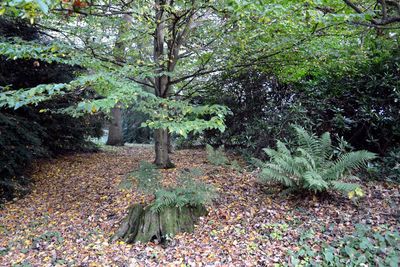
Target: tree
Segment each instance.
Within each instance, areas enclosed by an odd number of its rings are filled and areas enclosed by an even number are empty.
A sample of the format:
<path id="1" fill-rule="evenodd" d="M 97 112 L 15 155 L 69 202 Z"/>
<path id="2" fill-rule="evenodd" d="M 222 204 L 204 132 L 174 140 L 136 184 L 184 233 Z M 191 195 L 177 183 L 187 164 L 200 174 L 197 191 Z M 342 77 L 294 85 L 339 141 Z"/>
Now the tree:
<path id="1" fill-rule="evenodd" d="M 149 19 L 150 27 L 146 32 L 150 33 L 152 37 L 153 47 L 153 55 L 151 64 L 154 66 L 154 73 L 152 78 L 148 79 L 150 83 L 146 85 L 154 88 L 155 95 L 159 98 L 164 99 L 179 98 L 184 82 L 190 83 L 195 78 L 215 70 L 205 71 L 205 66 L 210 59 L 208 50 L 213 43 L 217 41 L 215 26 L 221 25 L 218 21 L 217 13 L 213 9 L 214 5 L 214 1 L 184 1 L 156 0 L 152 3 L 146 1 L 148 10 L 139 16 Z M 155 129 L 155 152 L 156 156 L 155 163 L 158 167 L 167 168 L 173 166 L 169 158 L 171 128 L 162 124 L 161 127 Z M 203 42 L 199 41 L 200 34 L 209 34 Z M 209 21 L 215 23 L 214 28 L 210 27 Z M 189 60 L 192 61 L 193 67 L 188 64 Z M 183 68 L 177 69 L 182 62 Z M 152 17 L 150 12 L 154 12 L 154 16 Z M 173 85 L 178 89 L 174 91 Z M 205 55 L 209 58 L 203 59 Z"/>
<path id="2" fill-rule="evenodd" d="M 107 145 L 116 146 L 123 146 L 124 144 L 122 129 L 122 112 L 121 107 L 117 105 L 111 109 L 111 119 L 109 125 L 108 138 L 106 143 Z"/>
<path id="3" fill-rule="evenodd" d="M 381 28 L 393 24 L 400 22 L 400 2 L 397 0 L 384 0 L 362 1 L 354 2 L 350 0 L 343 0 L 346 4 L 358 14 L 365 15 L 366 17 L 367 23 L 362 23 L 363 25 L 371 27 Z"/>
<path id="4" fill-rule="evenodd" d="M 39 58 L 48 62 L 56 60 L 71 64 L 77 64 L 92 71 L 90 75 L 85 75 L 69 84 L 59 85 L 56 90 L 50 86 L 30 89 L 30 94 L 41 95 L 36 98 L 29 98 L 16 94 L 4 96 L 2 104 L 18 108 L 20 105 L 33 104 L 50 97 L 42 95 L 50 92 L 56 94 L 75 86 L 90 85 L 103 97 L 94 101 L 87 101 L 63 111 L 77 115 L 81 112 L 93 113 L 102 110 L 108 112 L 117 105 L 128 105 L 134 101 L 140 100 L 142 104 L 139 109 L 143 112 L 151 114 L 151 120 L 147 121 L 146 125 L 156 129 L 156 164 L 163 168 L 172 166 L 168 156 L 168 134 L 173 132 L 185 135 L 191 131 L 201 131 L 208 128 L 224 129 L 223 118 L 228 110 L 216 105 L 212 106 L 196 107 L 187 101 L 183 101 L 176 97 L 174 101 L 167 99 L 174 96 L 171 90 L 173 84 L 184 81 L 192 77 L 185 77 L 178 81 L 172 81 L 171 77 L 178 59 L 178 53 L 188 33 L 193 30 L 192 26 L 192 18 L 201 7 L 194 5 L 187 7 L 185 2 L 175 3 L 176 11 L 184 13 L 173 18 L 176 14 L 172 8 L 166 8 L 165 3 L 160 2 L 161 6 L 154 5 L 154 1 L 144 1 L 136 6 L 128 5 L 121 1 L 112 1 L 111 5 L 86 6 L 77 8 L 74 4 L 67 1 L 58 8 L 54 8 L 52 13 L 41 19 L 41 25 L 48 31 L 62 35 L 63 42 L 60 46 L 43 49 L 39 52 Z M 115 38 L 112 28 L 115 28 L 115 20 L 124 14 L 137 15 L 133 17 L 137 31 L 132 31 L 130 36 L 124 38 L 131 40 L 127 47 L 126 58 L 122 61 L 110 57 L 111 47 L 105 38 Z M 4 54 L 9 57 L 16 58 L 23 55 L 12 49 L 8 51 L 9 43 L 4 46 Z M 24 56 L 31 53 L 34 45 L 13 40 L 25 48 Z M 70 21 L 59 23 L 57 12 L 66 13 Z M 154 44 L 153 57 L 148 58 L 149 41 Z M 140 86 L 146 86 L 154 89 L 154 95 L 148 94 Z M 172 34 L 168 44 L 163 38 L 166 32 Z M 86 27 L 78 28 L 74 26 L 73 20 L 77 23 L 83 23 Z M 167 31 L 164 25 L 174 20 L 175 26 L 169 25 Z M 155 16 L 151 17 L 149 12 L 157 10 Z M 77 14 L 78 18 L 74 18 L 73 14 Z M 161 17 L 161 22 L 155 19 Z M 143 59 L 149 59 L 145 63 Z M 125 12 L 126 7 L 130 10 Z M 19 102 L 16 107 L 15 101 Z M 141 50 L 142 54 L 136 51 Z"/>
<path id="5" fill-rule="evenodd" d="M 122 123 L 123 125 L 122 118 L 122 106 L 119 102 L 111 110 L 111 118 L 109 126 L 108 138 L 106 143 L 107 145 L 120 146 L 124 146 Z M 116 62 L 121 63 L 124 61 L 125 54 L 125 50 L 127 45 L 123 38 L 126 33 L 130 30 L 131 24 L 131 20 L 130 16 L 125 14 L 121 20 L 118 34 L 116 42 L 114 48 L 114 55 Z"/>

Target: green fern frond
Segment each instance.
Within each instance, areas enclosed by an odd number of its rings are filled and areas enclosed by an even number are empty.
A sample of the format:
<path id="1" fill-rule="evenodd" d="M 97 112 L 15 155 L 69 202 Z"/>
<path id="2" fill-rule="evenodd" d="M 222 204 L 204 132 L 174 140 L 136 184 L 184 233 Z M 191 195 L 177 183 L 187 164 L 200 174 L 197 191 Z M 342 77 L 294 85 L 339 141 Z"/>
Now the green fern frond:
<path id="1" fill-rule="evenodd" d="M 312 191 L 317 192 L 325 191 L 330 189 L 346 192 L 354 190 L 359 185 L 341 182 L 339 180 L 345 178 L 349 178 L 350 171 L 363 167 L 367 161 L 375 158 L 375 154 L 367 151 L 360 151 L 343 154 L 335 161 L 332 160 L 333 156 L 333 149 L 330 133 L 325 133 L 318 137 L 316 135 L 308 133 L 304 128 L 295 126 L 297 147 L 293 150 L 288 148 L 283 142 L 277 141 L 277 149 L 265 148 L 264 151 L 270 158 L 269 162 L 260 165 L 262 169 L 260 175 L 260 179 L 265 182 L 277 182 L 289 188 L 301 188 Z"/>
<path id="2" fill-rule="evenodd" d="M 278 157 L 282 155 L 282 153 L 280 153 L 277 151 L 273 149 L 269 148 L 264 148 L 263 150 L 267 155 L 269 158 L 274 159 L 276 157 Z"/>
<path id="3" fill-rule="evenodd" d="M 276 182 L 282 184 L 287 187 L 291 187 L 296 186 L 295 180 L 290 177 L 287 173 L 282 173 L 272 168 L 264 168 L 261 173 L 261 175 L 260 177 L 263 182 Z"/>
<path id="4" fill-rule="evenodd" d="M 316 168 L 316 160 L 321 160 L 317 158 L 317 159 L 307 151 L 303 148 L 297 148 L 297 150 L 296 151 L 300 153 L 300 156 L 296 158 L 298 163 L 303 163 L 305 167 L 309 170 L 312 170 Z M 301 159 L 303 160 L 300 160 Z"/>
<path id="5" fill-rule="evenodd" d="M 349 183 L 337 181 L 330 181 L 330 183 L 334 190 L 335 190 L 346 193 L 349 192 L 353 191 L 358 188 L 360 188 L 360 185 L 358 184 L 353 183 Z"/>
<path id="6" fill-rule="evenodd" d="M 349 152 L 340 156 L 335 162 L 326 172 L 327 179 L 334 180 L 338 179 L 342 176 L 347 172 L 358 169 L 366 165 L 368 161 L 376 158 L 376 154 L 366 151 L 362 150 L 362 151 Z"/>
<path id="7" fill-rule="evenodd" d="M 195 180 L 195 176 L 199 175 L 201 173 L 197 170 L 193 170 L 186 172 L 182 172 L 178 180 L 179 185 L 173 188 L 166 188 L 158 190 L 155 194 L 155 199 L 151 206 L 151 210 L 159 212 L 163 209 L 169 207 L 178 207 L 180 208 L 186 206 L 203 206 L 207 204 L 213 200 L 216 196 L 215 189 L 211 186 L 199 181 Z"/>
<path id="8" fill-rule="evenodd" d="M 318 156 L 320 155 L 320 144 L 318 139 L 315 134 L 311 133 L 309 133 L 303 128 L 298 126 L 294 126 L 294 127 L 296 134 L 297 140 L 296 140 L 299 147 L 301 147 L 313 155 Z"/>
<path id="9" fill-rule="evenodd" d="M 210 145 L 208 144 L 206 144 L 206 148 L 207 158 L 208 162 L 214 165 L 219 166 L 223 166 L 228 164 L 229 163 L 229 159 L 226 156 L 224 150 L 224 146 L 220 146 L 219 148 L 215 149 Z"/>
<path id="10" fill-rule="evenodd" d="M 162 187 L 161 184 L 161 175 L 157 169 L 155 165 L 148 162 L 142 161 L 139 166 L 138 170 L 134 171 L 131 175 L 132 176 L 137 180 L 138 184 L 138 190 L 143 192 L 147 194 L 153 194 Z"/>
<path id="11" fill-rule="evenodd" d="M 319 140 L 321 148 L 322 153 L 323 152 L 321 156 L 325 159 L 329 159 L 333 152 L 332 142 L 331 140 L 331 136 L 329 132 L 325 132 L 320 136 Z"/>
<path id="12" fill-rule="evenodd" d="M 274 160 L 275 164 L 279 165 L 284 171 L 288 173 L 292 173 L 296 170 L 293 169 L 295 169 L 293 157 L 292 157 L 285 155 L 281 155 L 281 157 L 278 157 Z"/>
<path id="13" fill-rule="evenodd" d="M 288 149 L 284 143 L 279 140 L 278 140 L 276 145 L 277 147 L 277 152 L 283 154 L 290 155 L 291 153 L 289 149 Z"/>
<path id="14" fill-rule="evenodd" d="M 314 171 L 308 171 L 303 174 L 303 176 L 304 182 L 303 187 L 316 192 L 324 191 L 328 189 L 329 187 L 329 185 L 318 172 Z"/>
<path id="15" fill-rule="evenodd" d="M 261 168 L 265 167 L 265 163 L 261 160 L 256 158 L 252 158 L 251 157 L 250 162 L 253 166 L 257 168 Z"/>

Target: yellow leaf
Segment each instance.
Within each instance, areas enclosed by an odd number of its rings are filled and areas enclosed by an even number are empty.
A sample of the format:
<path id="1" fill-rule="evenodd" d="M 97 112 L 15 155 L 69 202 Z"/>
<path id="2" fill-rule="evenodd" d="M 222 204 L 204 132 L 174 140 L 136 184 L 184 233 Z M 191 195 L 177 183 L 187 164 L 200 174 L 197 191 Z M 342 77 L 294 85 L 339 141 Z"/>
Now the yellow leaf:
<path id="1" fill-rule="evenodd" d="M 97 111 L 97 108 L 94 106 L 93 105 L 91 110 L 93 114 L 94 113 Z"/>
<path id="2" fill-rule="evenodd" d="M 353 191 L 352 191 L 348 193 L 348 197 L 351 199 L 355 196 L 355 192 Z"/>
<path id="3" fill-rule="evenodd" d="M 356 188 L 355 190 L 355 194 L 360 197 L 363 197 L 364 195 L 364 193 L 362 189 L 360 188 Z"/>

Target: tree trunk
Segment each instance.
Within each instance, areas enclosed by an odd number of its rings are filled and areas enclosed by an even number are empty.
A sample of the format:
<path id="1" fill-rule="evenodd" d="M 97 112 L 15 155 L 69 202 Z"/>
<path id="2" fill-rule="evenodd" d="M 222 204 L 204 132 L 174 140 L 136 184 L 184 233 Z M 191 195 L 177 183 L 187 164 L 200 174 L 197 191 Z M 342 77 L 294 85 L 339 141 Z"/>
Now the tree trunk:
<path id="1" fill-rule="evenodd" d="M 173 150 L 172 137 L 171 133 L 168 133 L 168 153 L 171 154 L 173 153 Z"/>
<path id="2" fill-rule="evenodd" d="M 108 139 L 106 144 L 114 146 L 124 146 L 122 127 L 122 111 L 120 103 L 117 103 L 113 109 L 111 109 L 111 123 L 109 127 L 109 132 Z M 130 29 L 131 25 L 131 17 L 125 14 L 122 21 L 120 23 L 118 36 L 113 51 L 113 56 L 117 62 L 123 62 L 125 55 L 125 47 L 128 45 L 123 40 L 123 35 Z"/>
<path id="3" fill-rule="evenodd" d="M 122 112 L 121 108 L 117 105 L 111 110 L 111 122 L 109 126 L 109 131 L 108 136 L 107 145 L 118 146 L 122 146 L 124 145 L 122 129 Z"/>
<path id="4" fill-rule="evenodd" d="M 153 57 L 156 68 L 154 72 L 154 83 L 155 93 L 157 97 L 164 98 L 169 98 L 172 90 L 171 75 L 164 72 L 173 73 L 179 58 L 179 52 L 189 33 L 193 22 L 193 17 L 196 12 L 195 8 L 189 9 L 187 13 L 182 17 L 173 16 L 169 11 L 173 6 L 174 1 L 158 0 L 154 0 L 155 16 L 155 27 L 153 47 Z M 170 150 L 167 130 L 159 130 L 155 135 L 156 144 L 155 148 L 156 154 L 156 158 L 155 163 L 162 168 L 167 168 L 171 166 L 167 152 Z M 182 22 L 183 26 L 177 26 Z M 194 4 L 195 0 L 191 2 Z M 169 35 L 165 36 L 167 32 Z"/>
<path id="5" fill-rule="evenodd" d="M 166 54 L 164 43 L 165 31 L 164 13 L 165 13 L 164 7 L 165 1 L 163 0 L 155 0 L 155 18 L 157 23 L 154 35 L 154 42 L 153 53 L 154 61 L 157 67 L 155 71 L 155 80 L 154 78 L 155 92 L 156 96 L 162 98 L 168 98 L 170 88 L 169 77 L 162 73 L 167 70 L 163 58 Z M 155 130 L 154 136 L 155 142 L 155 156 L 156 154 L 155 164 L 160 168 L 171 168 L 175 166 L 172 163 L 169 158 L 168 150 L 169 150 L 168 134 L 168 130 L 160 128 Z"/>
<path id="6" fill-rule="evenodd" d="M 157 129 L 154 131 L 155 147 L 155 152 L 156 158 L 154 164 L 161 168 L 167 169 L 165 168 L 172 168 L 176 166 L 170 161 L 169 155 L 168 130 L 164 129 Z"/>
<path id="7" fill-rule="evenodd" d="M 152 211 L 150 206 L 145 207 L 140 204 L 135 204 L 129 208 L 128 214 L 117 231 L 111 239 L 111 241 L 122 240 L 127 243 L 156 241 L 164 243 L 168 237 L 172 237 L 178 233 L 187 232 L 193 232 L 195 224 L 200 216 L 204 216 L 208 214 L 204 206 L 192 207 L 188 206 L 180 207 L 168 207 L 161 210 L 160 212 Z"/>

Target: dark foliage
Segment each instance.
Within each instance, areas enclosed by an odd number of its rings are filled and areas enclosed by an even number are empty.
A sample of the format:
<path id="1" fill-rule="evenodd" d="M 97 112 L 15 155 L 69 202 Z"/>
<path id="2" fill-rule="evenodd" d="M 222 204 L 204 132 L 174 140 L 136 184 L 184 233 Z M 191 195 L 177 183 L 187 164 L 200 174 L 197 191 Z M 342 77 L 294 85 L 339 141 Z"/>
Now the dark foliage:
<path id="1" fill-rule="evenodd" d="M 7 60 L 3 57 L 0 57 L 0 86 L 8 86 L 13 89 L 27 88 L 46 83 L 61 83 L 70 81 L 74 76 L 74 72 L 79 71 L 79 68 L 60 64 L 51 64 L 34 60 Z"/>
<path id="2" fill-rule="evenodd" d="M 251 156 L 262 157 L 262 148 L 275 146 L 275 139 L 285 140 L 290 136 L 289 125 L 293 123 L 300 125 L 319 134 L 328 131 L 337 136 L 343 136 L 354 148 L 368 150 L 384 156 L 391 147 L 399 146 L 400 142 L 400 68 L 400 55 L 396 51 L 391 57 L 360 70 L 359 74 L 347 77 L 327 77 L 298 84 L 282 85 L 272 76 L 260 73 L 254 70 L 233 75 L 229 73 L 222 75 L 213 81 L 207 89 L 204 99 L 206 103 L 216 103 L 223 104 L 229 107 L 234 114 L 226 119 L 227 130 L 222 134 L 215 131 L 209 131 L 201 138 L 194 136 L 192 140 L 200 140 L 204 143 L 219 145 L 223 144 L 227 147 L 238 147 Z"/>
<path id="3" fill-rule="evenodd" d="M 373 64 L 355 76 L 325 79 L 298 88 L 300 96 L 298 100 L 307 110 L 307 116 L 312 119 L 315 128 L 318 132 L 329 131 L 344 137 L 352 146 L 358 149 L 366 149 L 380 154 L 385 155 L 390 148 L 399 146 L 400 142 L 400 64 L 400 55 L 398 52 L 390 58 L 378 63 Z"/>
<path id="4" fill-rule="evenodd" d="M 23 107 L 16 110 L 0 109 L 0 201 L 11 198 L 18 194 L 26 192 L 29 179 L 23 175 L 33 159 L 52 156 L 71 151 L 81 151 L 93 147 L 90 142 L 86 141 L 88 136 L 101 136 L 101 124 L 99 119 L 94 117 L 82 117 L 78 119 L 65 114 L 45 112 L 39 112 L 44 109 L 54 110 L 68 106 L 79 101 L 83 98 L 94 97 L 88 90 L 81 90 L 69 93 L 36 106 Z M 6 60 L 0 57 L 0 90 L 5 90 L 6 85 L 8 90 L 32 87 L 44 83 L 67 82 L 71 80 L 78 69 L 65 65 L 49 64 L 32 60 Z M 38 32 L 33 28 L 20 22 L 13 24 L 2 18 L 0 22 L 0 34 L 7 37 L 20 36 L 25 39 L 38 38 Z"/>
<path id="5" fill-rule="evenodd" d="M 396 147 L 391 149 L 382 157 L 377 161 L 370 165 L 365 174 L 365 176 L 369 178 L 375 180 L 382 180 L 400 183 L 400 147 Z"/>
<path id="6" fill-rule="evenodd" d="M 153 137 L 153 131 L 147 127 L 141 127 L 141 124 L 147 120 L 148 116 L 142 112 L 136 111 L 133 109 L 124 110 L 123 117 L 123 134 L 124 142 L 129 143 L 145 144 L 151 142 Z"/>
<path id="7" fill-rule="evenodd" d="M 295 103 L 294 94 L 292 87 L 280 84 L 274 76 L 261 73 L 253 69 L 233 75 L 230 73 L 223 74 L 209 85 L 204 102 L 208 104 L 222 104 L 228 106 L 232 112 L 232 115 L 226 118 L 226 131 L 222 133 L 215 131 L 207 131 L 204 135 L 203 142 L 215 145 L 224 145 L 228 148 L 233 147 L 240 148 L 247 154 L 263 157 L 262 149 L 266 147 L 270 147 L 275 145 L 276 139 L 285 139 L 289 133 L 289 125 L 293 123 L 304 123 L 307 119 L 304 115 L 304 111 Z"/>
<path id="8" fill-rule="evenodd" d="M 38 29 L 34 26 L 21 19 L 9 18 L 5 16 L 1 16 L 0 19 L 0 36 L 5 38 L 16 37 L 20 38 L 24 40 L 29 41 L 35 40 L 40 38 L 40 34 Z"/>

